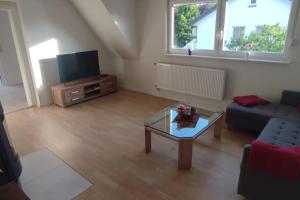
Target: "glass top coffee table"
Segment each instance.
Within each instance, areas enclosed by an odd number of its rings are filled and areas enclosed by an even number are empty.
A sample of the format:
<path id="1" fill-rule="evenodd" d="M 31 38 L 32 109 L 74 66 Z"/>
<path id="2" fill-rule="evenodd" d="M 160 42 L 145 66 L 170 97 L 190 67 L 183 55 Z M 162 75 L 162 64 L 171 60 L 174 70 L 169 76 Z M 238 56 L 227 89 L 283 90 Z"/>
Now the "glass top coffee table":
<path id="1" fill-rule="evenodd" d="M 151 117 L 145 120 L 144 127 L 145 125 L 145 147 L 146 153 L 151 153 L 151 132 L 159 135 L 176 141 L 179 143 L 178 154 L 178 169 L 190 169 L 192 164 L 192 158 L 193 142 L 201 135 L 205 134 L 210 127 L 214 127 L 214 138 L 220 138 L 221 136 L 222 124 L 223 120 L 224 112 L 220 110 L 213 110 L 203 109 L 195 107 L 197 115 L 197 119 L 190 123 L 180 123 L 176 121 L 178 113 L 177 108 L 179 104 L 187 104 L 185 103 L 180 103 L 170 106 L 155 114 Z"/>

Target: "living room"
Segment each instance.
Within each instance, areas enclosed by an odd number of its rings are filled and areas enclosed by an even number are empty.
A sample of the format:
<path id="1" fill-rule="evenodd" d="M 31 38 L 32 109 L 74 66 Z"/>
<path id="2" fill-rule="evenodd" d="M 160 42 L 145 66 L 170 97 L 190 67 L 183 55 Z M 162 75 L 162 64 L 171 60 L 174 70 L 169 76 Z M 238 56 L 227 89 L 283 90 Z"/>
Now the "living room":
<path id="1" fill-rule="evenodd" d="M 101 0 L 0 0 L 0 10 L 8 11 L 19 62 L 28 108 L 4 114 L 6 124 L 2 131 L 10 136 L 9 141 L 19 155 L 14 176 L 10 175 L 10 185 L 0 186 L 0 195 L 7 195 L 5 186 L 32 199 L 238 199 L 245 198 L 250 200 L 271 199 L 299 200 L 299 179 L 287 180 L 284 171 L 292 171 L 299 162 L 292 159 L 299 143 L 295 138 L 300 116 L 299 107 L 299 44 L 300 28 L 299 3 L 295 0 L 261 0 Z M 97 62 L 94 76 L 84 70 L 75 76 L 65 76 L 75 65 L 63 65 L 67 57 L 77 58 L 87 52 L 97 52 L 93 57 Z M 262 150 L 271 149 L 267 156 L 274 158 L 266 161 L 263 171 L 249 172 L 245 159 L 252 143 Z M 267 134 L 279 131 L 290 144 L 268 140 L 276 136 Z M 282 170 L 278 161 L 298 163 Z M 193 116 L 180 122 L 179 112 L 187 113 Z M 277 130 L 280 123 L 285 123 L 284 130 Z M 233 23 L 233 19 L 242 19 L 243 23 Z M 18 197 L 5 196 L 5 199 L 22 199 Z M 95 92 L 95 96 L 87 97 L 89 91 Z M 254 141 L 266 141 L 262 145 Z M 269 175 L 268 170 L 274 174 Z"/>

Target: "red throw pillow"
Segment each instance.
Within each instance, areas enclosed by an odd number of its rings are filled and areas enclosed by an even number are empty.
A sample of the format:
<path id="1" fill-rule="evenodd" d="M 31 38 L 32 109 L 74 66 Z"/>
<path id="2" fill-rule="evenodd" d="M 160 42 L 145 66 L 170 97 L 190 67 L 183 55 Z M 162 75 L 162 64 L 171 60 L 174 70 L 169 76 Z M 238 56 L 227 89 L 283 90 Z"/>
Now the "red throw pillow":
<path id="1" fill-rule="evenodd" d="M 251 143 L 251 148 L 248 161 L 249 166 L 255 169 L 268 174 L 274 176 L 280 177 L 286 180 L 292 181 L 298 178 L 300 174 L 300 146 L 294 147 L 282 147 L 273 145 L 257 140 Z"/>
<path id="2" fill-rule="evenodd" d="M 240 96 L 234 97 L 234 102 L 238 103 L 238 104 L 243 106 L 247 106 L 262 105 L 269 104 L 270 102 L 262 98 L 255 95 L 249 95 L 247 96 Z"/>

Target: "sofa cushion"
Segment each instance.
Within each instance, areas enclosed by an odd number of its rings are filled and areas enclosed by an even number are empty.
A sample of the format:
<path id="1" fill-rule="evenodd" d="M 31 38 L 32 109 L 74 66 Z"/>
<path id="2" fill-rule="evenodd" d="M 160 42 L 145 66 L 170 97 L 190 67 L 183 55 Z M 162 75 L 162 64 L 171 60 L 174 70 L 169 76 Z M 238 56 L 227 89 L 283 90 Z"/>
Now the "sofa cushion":
<path id="1" fill-rule="evenodd" d="M 300 144 L 300 123 L 298 122 L 293 122 L 291 121 L 278 118 L 272 118 L 268 123 L 261 133 L 257 140 L 271 144 L 286 147 L 292 147 L 299 146 Z"/>
<path id="2" fill-rule="evenodd" d="M 270 102 L 262 98 L 255 95 L 249 95 L 247 96 L 238 96 L 234 97 L 234 102 L 235 102 L 240 105 L 245 106 L 249 106 L 262 105 L 269 104 Z"/>
<path id="3" fill-rule="evenodd" d="M 245 118 L 256 121 L 261 121 L 259 120 L 267 121 L 271 118 L 280 118 L 298 122 L 300 122 L 300 112 L 298 112 L 297 108 L 288 105 L 276 104 L 259 105 L 250 107 L 245 107 L 233 102 L 227 108 L 227 110 L 228 114 L 237 116 L 238 117 Z"/>

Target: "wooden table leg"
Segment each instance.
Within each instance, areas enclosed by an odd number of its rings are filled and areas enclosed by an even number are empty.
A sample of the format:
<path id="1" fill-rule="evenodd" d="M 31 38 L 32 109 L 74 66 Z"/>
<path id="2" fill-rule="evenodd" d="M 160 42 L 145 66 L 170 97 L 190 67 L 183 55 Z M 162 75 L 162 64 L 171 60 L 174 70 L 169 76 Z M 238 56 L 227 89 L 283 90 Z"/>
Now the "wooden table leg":
<path id="1" fill-rule="evenodd" d="M 146 129 L 145 130 L 145 149 L 146 153 L 150 153 L 151 151 L 151 131 L 150 131 Z"/>
<path id="2" fill-rule="evenodd" d="M 191 139 L 182 139 L 180 140 L 179 141 L 178 159 L 178 168 L 181 169 L 190 169 L 192 165 L 192 158 L 193 144 L 193 140 Z"/>
<path id="3" fill-rule="evenodd" d="M 217 138 L 221 138 L 221 136 L 223 125 L 223 116 L 221 117 L 215 122 L 214 129 L 214 137 Z"/>

